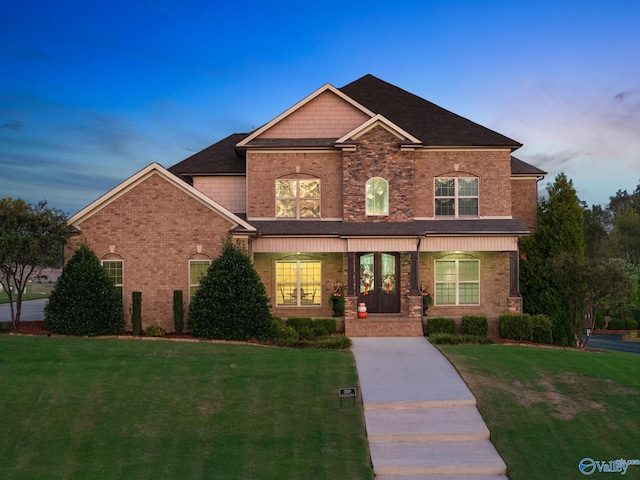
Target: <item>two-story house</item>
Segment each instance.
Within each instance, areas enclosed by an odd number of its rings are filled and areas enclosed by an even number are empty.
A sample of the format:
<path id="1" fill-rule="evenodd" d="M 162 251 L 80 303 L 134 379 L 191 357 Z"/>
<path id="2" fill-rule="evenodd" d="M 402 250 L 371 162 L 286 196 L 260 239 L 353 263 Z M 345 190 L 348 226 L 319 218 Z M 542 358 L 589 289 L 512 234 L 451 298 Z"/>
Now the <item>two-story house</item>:
<path id="1" fill-rule="evenodd" d="M 199 280 L 228 234 L 244 243 L 267 289 L 275 317 L 332 315 L 328 300 L 338 283 L 344 286 L 345 310 L 343 327 L 348 335 L 421 335 L 423 322 L 422 291 L 427 289 L 434 300 L 427 314 L 458 318 L 466 314 L 483 314 L 495 319 L 500 313 L 522 310 L 518 286 L 518 240 L 536 228 L 537 182 L 547 173 L 511 156 L 521 144 L 369 74 L 339 89 L 328 83 L 252 133 L 234 134 L 167 169 L 153 163 L 73 216 L 68 222 L 80 232 L 70 245 L 87 240 L 123 292 L 126 307 L 134 290 L 143 292 L 143 323 L 157 322 L 172 331 L 172 290 L 194 293 Z M 367 306 L 368 319 L 356 318 L 359 303 Z"/>

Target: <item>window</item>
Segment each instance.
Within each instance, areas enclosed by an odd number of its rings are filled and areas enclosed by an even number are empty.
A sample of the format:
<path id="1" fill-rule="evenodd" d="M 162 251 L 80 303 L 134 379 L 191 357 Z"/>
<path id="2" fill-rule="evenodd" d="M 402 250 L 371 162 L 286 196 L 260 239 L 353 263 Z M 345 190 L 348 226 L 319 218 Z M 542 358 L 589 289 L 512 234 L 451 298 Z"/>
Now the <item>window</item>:
<path id="1" fill-rule="evenodd" d="M 290 218 L 294 219 L 307 218 L 320 218 L 320 180 L 311 179 L 309 180 L 276 180 L 276 218 Z"/>
<path id="2" fill-rule="evenodd" d="M 189 294 L 191 299 L 194 296 L 200 285 L 200 281 L 203 276 L 206 275 L 208 269 L 210 265 L 210 260 L 189 260 Z"/>
<path id="3" fill-rule="evenodd" d="M 478 216 L 478 178 L 435 178 L 435 216 L 447 216 L 456 218 L 461 217 L 469 217 Z"/>
<path id="4" fill-rule="evenodd" d="M 384 179 L 380 177 L 373 177 L 366 182 L 366 215 L 388 215 L 388 182 Z"/>
<path id="5" fill-rule="evenodd" d="M 436 278 L 435 301 L 436 305 L 479 305 L 480 301 L 479 290 L 480 285 L 479 260 L 436 260 L 435 265 Z"/>
<path id="6" fill-rule="evenodd" d="M 112 280 L 120 293 L 123 297 L 123 260 L 104 260 L 101 262 L 103 267 L 106 271 L 108 275 Z"/>
<path id="7" fill-rule="evenodd" d="M 296 261 L 280 261 L 276 262 L 276 306 L 319 306 L 321 298 L 321 261 L 310 261 L 298 260 Z"/>

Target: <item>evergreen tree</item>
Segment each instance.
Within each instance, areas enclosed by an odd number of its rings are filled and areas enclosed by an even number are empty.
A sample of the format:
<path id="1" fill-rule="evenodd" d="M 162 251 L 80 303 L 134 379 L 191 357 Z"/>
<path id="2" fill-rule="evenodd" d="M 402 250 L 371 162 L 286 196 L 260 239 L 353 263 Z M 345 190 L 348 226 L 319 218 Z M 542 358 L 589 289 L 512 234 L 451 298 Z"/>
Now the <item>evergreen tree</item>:
<path id="1" fill-rule="evenodd" d="M 533 314 L 546 314 L 552 319 L 554 342 L 561 345 L 569 345 L 574 343 L 575 335 L 581 331 L 582 307 L 586 294 L 583 288 L 575 282 L 583 275 L 576 270 L 573 277 L 566 275 L 568 268 L 579 269 L 583 265 L 585 246 L 583 224 L 583 210 L 571 180 L 563 172 L 556 177 L 554 184 L 547 185 L 548 199 L 540 199 L 538 209 L 538 228 L 535 234 L 521 242 L 521 286 L 524 303 L 524 311 Z"/>
<path id="2" fill-rule="evenodd" d="M 212 262 L 189 306 L 188 326 L 192 334 L 197 337 L 233 340 L 265 339 L 269 337 L 271 326 L 271 318 L 269 302 L 265 288 L 250 259 L 240 246 L 233 245 L 229 239 L 224 245 L 220 256 Z"/>
<path id="3" fill-rule="evenodd" d="M 64 268 L 45 307 L 45 327 L 51 332 L 64 334 L 93 336 L 100 335 L 113 335 L 122 333 L 124 329 L 124 321 L 122 296 L 92 250 L 86 244 L 82 244 Z"/>

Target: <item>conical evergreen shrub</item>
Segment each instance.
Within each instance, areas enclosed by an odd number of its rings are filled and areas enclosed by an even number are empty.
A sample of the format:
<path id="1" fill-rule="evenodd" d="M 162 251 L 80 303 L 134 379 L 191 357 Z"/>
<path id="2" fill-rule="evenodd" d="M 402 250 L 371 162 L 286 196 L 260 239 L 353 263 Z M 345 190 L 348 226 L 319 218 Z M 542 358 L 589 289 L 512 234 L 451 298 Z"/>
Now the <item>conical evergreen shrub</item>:
<path id="1" fill-rule="evenodd" d="M 201 278 L 200 285 L 189 306 L 188 327 L 192 334 L 197 337 L 233 340 L 265 339 L 270 336 L 271 318 L 269 302 L 264 286 L 250 259 L 240 246 L 233 245 L 230 241 L 226 241 L 220 256 L 212 262 L 205 276 Z"/>
<path id="2" fill-rule="evenodd" d="M 121 334 L 124 329 L 124 318 L 122 296 L 92 250 L 86 244 L 82 244 L 64 268 L 54 288 L 44 311 L 45 315 L 45 328 L 51 332 L 72 335 L 84 335 L 88 336 Z"/>

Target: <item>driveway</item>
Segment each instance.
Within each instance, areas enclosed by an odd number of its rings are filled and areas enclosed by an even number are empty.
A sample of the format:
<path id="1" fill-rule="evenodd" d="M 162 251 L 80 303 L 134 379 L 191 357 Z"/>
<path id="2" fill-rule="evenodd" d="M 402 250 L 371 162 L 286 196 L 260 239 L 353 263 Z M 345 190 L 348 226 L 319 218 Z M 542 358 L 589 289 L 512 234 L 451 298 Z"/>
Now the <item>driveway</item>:
<path id="1" fill-rule="evenodd" d="M 22 301 L 21 317 L 21 321 L 40 321 L 44 320 L 44 307 L 49 299 L 38 299 L 36 300 Z M 6 304 L 0 304 L 0 322 L 11 322 L 11 315 L 10 306 L 7 302 Z M 15 309 L 15 302 L 14 307 Z"/>
<path id="2" fill-rule="evenodd" d="M 621 334 L 593 334 L 587 345 L 587 348 L 610 350 L 633 353 L 640 353 L 640 341 L 635 341 L 623 340 Z"/>

